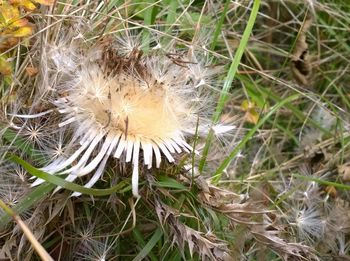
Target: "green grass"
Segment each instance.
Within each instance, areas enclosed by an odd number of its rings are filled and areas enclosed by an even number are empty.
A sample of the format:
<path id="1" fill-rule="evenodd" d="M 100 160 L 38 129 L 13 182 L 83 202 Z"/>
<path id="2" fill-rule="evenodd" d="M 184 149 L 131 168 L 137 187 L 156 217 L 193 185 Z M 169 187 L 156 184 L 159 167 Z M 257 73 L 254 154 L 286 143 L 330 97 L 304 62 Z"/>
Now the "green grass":
<path id="1" fill-rule="evenodd" d="M 254 1 L 254 5 L 252 11 L 248 20 L 247 25 L 243 34 L 236 52 L 229 69 L 221 91 L 220 90 L 220 95 L 218 103 L 212 120 L 213 124 L 217 124 L 219 122 L 219 118 L 222 112 L 227 101 L 230 89 L 231 89 L 233 80 L 237 71 L 245 49 L 247 44 L 255 22 L 258 12 L 260 5 L 260 0 L 256 0 L 258 1 Z M 203 155 L 199 167 L 200 172 L 202 172 L 204 167 L 209 150 L 211 142 L 213 138 L 213 131 L 210 131 L 207 138 L 205 146 L 203 150 Z M 218 23 L 216 31 L 221 29 L 221 23 Z"/>

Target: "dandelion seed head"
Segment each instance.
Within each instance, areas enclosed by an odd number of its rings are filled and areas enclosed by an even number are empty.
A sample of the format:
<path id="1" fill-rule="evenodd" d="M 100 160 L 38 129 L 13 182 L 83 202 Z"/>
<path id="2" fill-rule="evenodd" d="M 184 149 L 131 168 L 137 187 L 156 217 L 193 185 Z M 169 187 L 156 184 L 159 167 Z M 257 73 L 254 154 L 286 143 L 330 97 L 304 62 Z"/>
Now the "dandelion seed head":
<path id="1" fill-rule="evenodd" d="M 330 131 L 334 129 L 336 125 L 336 116 L 332 114 L 330 110 L 325 107 L 325 105 L 318 105 L 312 112 L 311 116 L 314 121 L 320 126 L 324 129 L 328 130 Z M 301 132 L 300 147 L 302 149 L 307 149 L 319 142 L 322 141 L 324 134 L 323 132 L 316 128 L 307 128 Z"/>
<path id="2" fill-rule="evenodd" d="M 295 223 L 298 229 L 299 236 L 303 239 L 312 242 L 321 238 L 323 235 L 325 231 L 326 225 L 326 220 L 323 219 L 320 214 L 316 207 L 311 207 L 307 208 L 303 208 L 295 211 Z"/>
<path id="3" fill-rule="evenodd" d="M 111 257 L 110 256 L 109 252 L 111 252 L 111 248 L 110 244 L 107 239 L 102 240 L 102 241 L 91 239 L 87 240 L 89 241 L 83 241 L 78 247 L 74 255 L 77 261 L 78 260 L 104 261 Z"/>
<path id="4" fill-rule="evenodd" d="M 42 144 L 42 143 L 45 138 L 45 130 L 43 124 L 39 123 L 41 122 L 33 121 L 28 121 L 23 124 L 24 128 L 22 130 L 22 134 L 23 136 L 29 143 L 34 144 L 38 144 L 38 145 Z"/>
<path id="5" fill-rule="evenodd" d="M 16 174 L 19 179 L 23 182 L 26 182 L 27 180 L 27 173 L 22 167 L 18 166 L 16 166 L 13 170 Z"/>
<path id="6" fill-rule="evenodd" d="M 28 190 L 29 188 L 26 177 L 26 172 L 22 168 L 11 163 L 7 161 L 0 159 L 0 197 L 8 206 L 14 207 Z"/>

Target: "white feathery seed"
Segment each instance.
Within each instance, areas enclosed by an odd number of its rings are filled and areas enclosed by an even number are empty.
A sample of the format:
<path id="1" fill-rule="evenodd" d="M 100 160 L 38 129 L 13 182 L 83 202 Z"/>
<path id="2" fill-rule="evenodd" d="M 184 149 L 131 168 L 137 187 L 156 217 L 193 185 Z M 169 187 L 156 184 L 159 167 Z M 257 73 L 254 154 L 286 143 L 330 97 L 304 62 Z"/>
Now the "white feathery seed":
<path id="1" fill-rule="evenodd" d="M 298 230 L 299 235 L 302 239 L 307 240 L 311 242 L 314 240 L 319 240 L 323 235 L 325 231 L 326 226 L 326 222 L 321 216 L 319 212 L 316 207 L 307 207 L 309 208 L 304 208 L 296 211 L 295 224 Z"/>

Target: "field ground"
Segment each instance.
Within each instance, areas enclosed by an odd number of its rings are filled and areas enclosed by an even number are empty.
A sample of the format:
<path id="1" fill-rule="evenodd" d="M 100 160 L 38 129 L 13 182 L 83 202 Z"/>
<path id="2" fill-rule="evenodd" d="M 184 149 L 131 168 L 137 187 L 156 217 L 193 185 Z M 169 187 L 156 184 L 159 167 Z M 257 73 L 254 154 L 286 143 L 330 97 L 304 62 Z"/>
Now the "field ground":
<path id="1" fill-rule="evenodd" d="M 19 1 L 0 1 L 0 260 L 199 260 L 350 260 L 350 148 L 350 62 L 350 4 L 345 1 L 286 1 L 176 0 L 112 1 L 66 0 L 59 1 L 41 0 Z M 76 141 L 87 132 L 93 132 L 94 124 L 84 127 L 93 118 L 96 122 L 105 121 L 102 131 L 120 128 L 120 133 L 134 148 L 126 149 L 118 160 L 108 156 L 107 137 L 99 139 L 92 135 L 87 147 L 92 151 L 84 162 L 84 151 L 68 162 L 89 137 Z M 173 141 L 170 145 L 159 138 L 148 151 L 142 136 L 141 143 L 131 135 L 141 130 L 153 137 L 165 137 L 172 128 L 179 130 L 187 140 Z M 137 115 L 120 106 L 129 97 L 138 110 Z M 52 176 L 71 167 L 83 176 L 78 178 L 67 176 L 70 172 Z M 116 95 L 110 91 L 115 80 L 126 87 Z M 176 153 L 177 147 L 187 150 L 183 142 L 195 149 L 190 152 Z M 97 99 L 92 102 L 81 91 L 83 87 Z M 161 83 L 146 81 L 147 86 L 137 84 L 152 78 L 165 80 Z M 34 187 L 35 177 L 46 181 Z M 98 76 L 100 66 L 105 69 L 103 76 Z M 88 170 L 100 154 L 99 162 Z M 93 182 L 92 168 L 98 178 Z M 160 159 L 162 163 L 157 168 L 155 161 Z M 58 185 L 64 189 L 53 192 Z"/>

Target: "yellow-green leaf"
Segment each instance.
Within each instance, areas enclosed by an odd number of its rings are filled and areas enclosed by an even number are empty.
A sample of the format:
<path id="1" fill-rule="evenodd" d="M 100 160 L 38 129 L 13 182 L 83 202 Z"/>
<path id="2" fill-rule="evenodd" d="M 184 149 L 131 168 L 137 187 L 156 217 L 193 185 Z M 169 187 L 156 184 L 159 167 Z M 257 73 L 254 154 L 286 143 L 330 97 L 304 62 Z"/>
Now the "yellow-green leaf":
<path id="1" fill-rule="evenodd" d="M 38 3 L 44 5 L 48 5 L 49 6 L 53 4 L 54 2 L 54 0 L 33 0 L 33 2 Z"/>
<path id="2" fill-rule="evenodd" d="M 23 37 L 31 35 L 33 31 L 33 28 L 29 26 L 26 26 L 22 27 L 14 31 L 12 34 L 14 37 Z"/>
<path id="3" fill-rule="evenodd" d="M 28 20 L 26 19 L 20 19 L 13 21 L 11 25 L 11 26 L 16 27 L 22 27 L 27 25 L 28 24 Z"/>
<path id="4" fill-rule="evenodd" d="M 10 5 L 6 3 L 0 5 L 0 22 L 4 25 L 9 25 L 20 18 L 20 14 L 18 8 Z"/>
<path id="5" fill-rule="evenodd" d="M 253 102 L 247 101 L 249 100 L 244 100 L 241 105 L 241 109 L 244 111 L 246 111 L 253 107 L 255 107 L 255 103 Z"/>
<path id="6" fill-rule="evenodd" d="M 241 105 L 241 109 L 246 112 L 245 117 L 246 121 L 254 124 L 258 124 L 257 123 L 259 119 L 259 114 L 255 103 L 247 100 L 244 100 Z"/>
<path id="7" fill-rule="evenodd" d="M 27 66 L 26 69 L 25 69 L 28 76 L 35 76 L 38 72 L 38 68 L 31 66 Z"/>
<path id="8" fill-rule="evenodd" d="M 259 119 L 259 113 L 254 109 L 256 108 L 251 108 L 253 109 L 249 109 L 246 113 L 245 117 L 246 121 L 251 122 L 249 123 L 257 124 L 257 123 Z"/>
<path id="9" fill-rule="evenodd" d="M 14 5 L 21 6 L 30 11 L 32 11 L 36 9 L 36 6 L 31 2 L 33 1 L 27 0 L 11 0 L 10 3 Z"/>
<path id="10" fill-rule="evenodd" d="M 6 60 L 4 57 L 0 56 L 0 74 L 6 75 L 10 75 L 12 70 L 10 63 L 7 61 Z"/>

